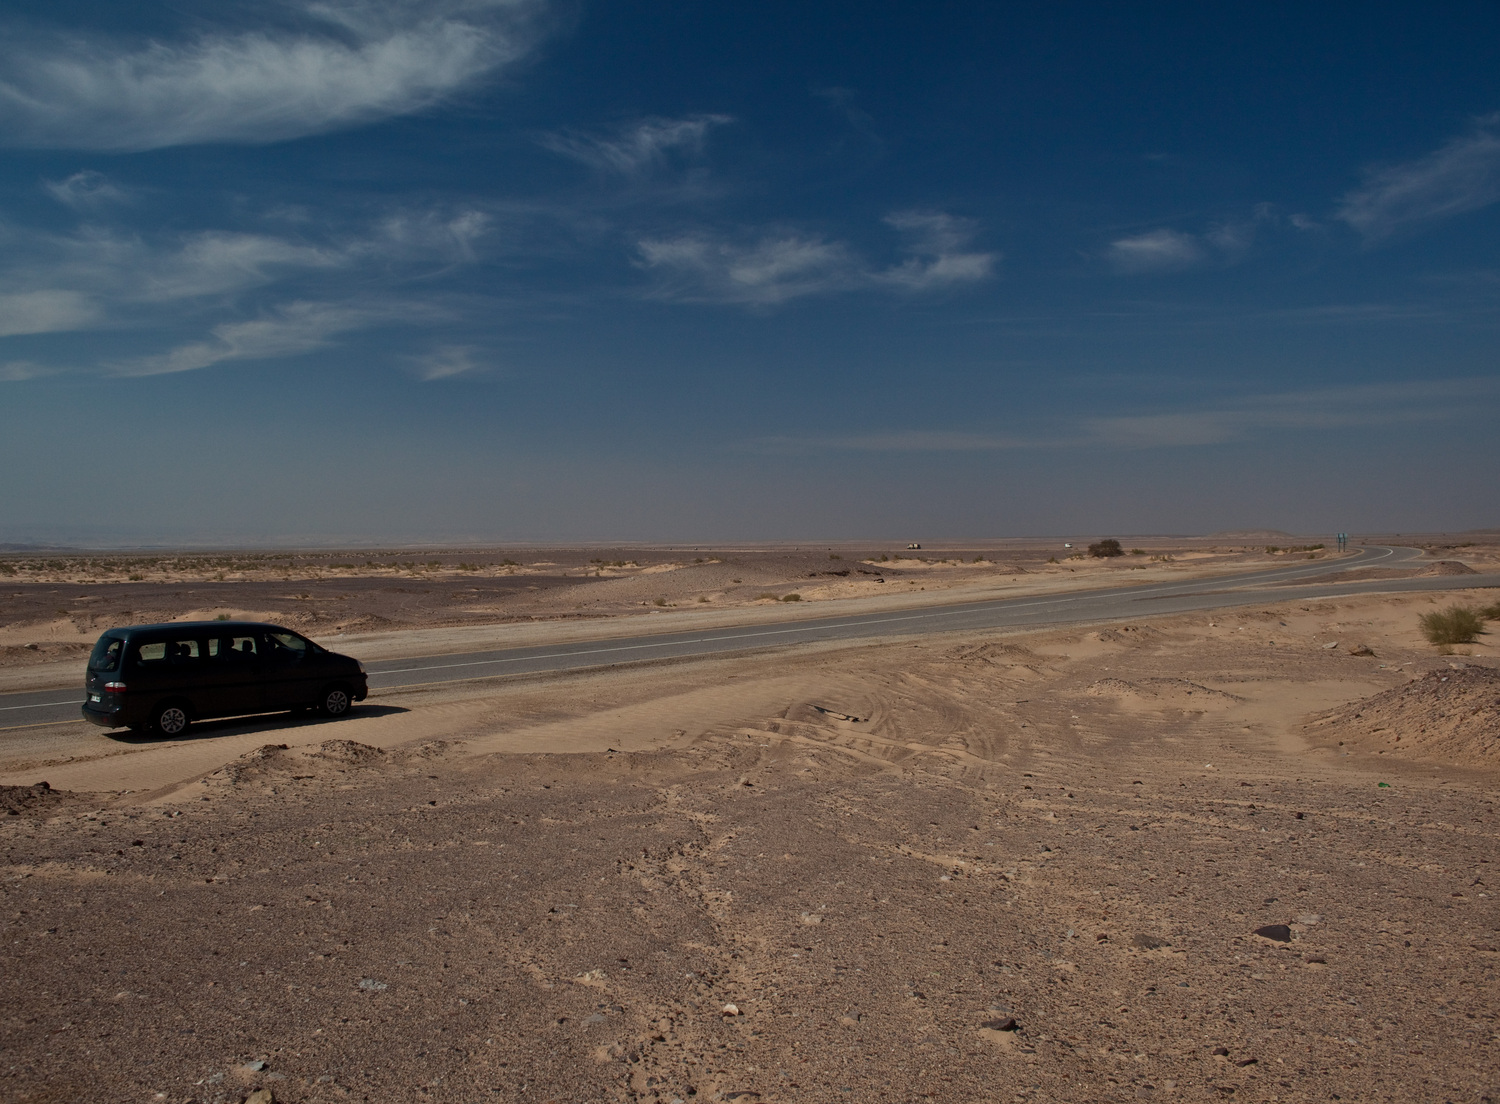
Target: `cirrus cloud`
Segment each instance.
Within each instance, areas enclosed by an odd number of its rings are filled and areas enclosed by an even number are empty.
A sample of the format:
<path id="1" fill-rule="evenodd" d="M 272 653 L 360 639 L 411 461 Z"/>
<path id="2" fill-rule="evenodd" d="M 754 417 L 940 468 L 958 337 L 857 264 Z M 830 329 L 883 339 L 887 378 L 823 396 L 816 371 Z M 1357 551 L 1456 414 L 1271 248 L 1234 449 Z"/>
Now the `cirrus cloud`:
<path id="1" fill-rule="evenodd" d="M 466 87 L 524 54 L 532 41 L 539 0 L 455 0 L 419 5 L 390 0 L 361 0 L 357 2 L 290 5 L 285 10 L 300 26 L 205 34 L 186 42 L 151 41 L 141 46 L 81 35 L 45 39 L 15 34 L 0 52 L 0 140 L 17 147 L 142 150 L 206 142 L 263 143 L 284 140 L 417 112 Z"/>
<path id="2" fill-rule="evenodd" d="M 1366 172 L 1366 182 L 1343 197 L 1335 215 L 1374 243 L 1410 226 L 1476 210 L 1500 201 L 1500 112 L 1478 119 L 1471 133 L 1452 139 L 1433 152 L 1417 159 Z"/>

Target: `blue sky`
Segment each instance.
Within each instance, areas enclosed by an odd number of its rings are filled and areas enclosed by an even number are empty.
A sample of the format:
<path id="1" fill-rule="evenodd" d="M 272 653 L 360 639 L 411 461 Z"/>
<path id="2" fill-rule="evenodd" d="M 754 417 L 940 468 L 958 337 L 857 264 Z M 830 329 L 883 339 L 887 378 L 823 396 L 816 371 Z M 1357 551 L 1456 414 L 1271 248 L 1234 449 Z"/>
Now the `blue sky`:
<path id="1" fill-rule="evenodd" d="M 1500 526 L 1500 371 L 1500 5 L 545 2 L 541 0 L 300 0 L 126 5 L 54 0 L 8 4 L 0 44 L 0 540 L 191 541 L 735 540 L 1182 532 L 1265 526 L 1316 533 Z"/>

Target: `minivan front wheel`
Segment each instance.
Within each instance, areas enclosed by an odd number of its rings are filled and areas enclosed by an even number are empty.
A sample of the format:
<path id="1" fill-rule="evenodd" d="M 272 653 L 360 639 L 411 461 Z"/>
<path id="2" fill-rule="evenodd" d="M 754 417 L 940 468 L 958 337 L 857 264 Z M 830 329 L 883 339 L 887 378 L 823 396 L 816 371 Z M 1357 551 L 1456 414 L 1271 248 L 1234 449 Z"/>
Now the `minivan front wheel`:
<path id="1" fill-rule="evenodd" d="M 190 726 L 191 720 L 181 703 L 166 703 L 157 707 L 152 715 L 151 728 L 162 736 L 175 737 L 185 734 Z"/>
<path id="2" fill-rule="evenodd" d="M 349 711 L 352 703 L 349 692 L 345 687 L 336 685 L 325 689 L 319 704 L 320 711 L 327 717 L 338 717 L 346 715 Z"/>

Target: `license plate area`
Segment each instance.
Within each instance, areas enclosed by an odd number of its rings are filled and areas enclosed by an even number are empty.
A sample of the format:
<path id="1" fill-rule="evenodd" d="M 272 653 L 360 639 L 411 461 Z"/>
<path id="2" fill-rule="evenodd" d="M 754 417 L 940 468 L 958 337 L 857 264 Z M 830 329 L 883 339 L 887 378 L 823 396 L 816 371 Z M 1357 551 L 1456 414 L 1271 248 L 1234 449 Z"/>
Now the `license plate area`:
<path id="1" fill-rule="evenodd" d="M 90 694 L 88 699 L 90 703 L 101 703 L 101 696 L 98 694 Z"/>

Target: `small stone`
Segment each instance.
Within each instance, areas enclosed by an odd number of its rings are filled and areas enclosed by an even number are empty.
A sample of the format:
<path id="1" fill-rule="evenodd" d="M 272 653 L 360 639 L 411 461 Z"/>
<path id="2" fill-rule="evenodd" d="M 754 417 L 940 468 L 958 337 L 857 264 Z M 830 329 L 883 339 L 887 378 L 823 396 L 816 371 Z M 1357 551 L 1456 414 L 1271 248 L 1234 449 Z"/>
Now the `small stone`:
<path id="1" fill-rule="evenodd" d="M 263 1070 L 267 1067 L 267 1063 L 261 1060 L 257 1060 L 246 1063 L 245 1068 L 253 1072 L 259 1072 Z"/>
<path id="2" fill-rule="evenodd" d="M 1012 1017 L 1005 1017 L 1003 1018 L 985 1021 L 980 1025 L 984 1028 L 997 1031 L 1017 1031 L 1019 1028 L 1018 1022 Z"/>
<path id="3" fill-rule="evenodd" d="M 1254 930 L 1253 934 L 1270 940 L 1286 943 L 1292 940 L 1292 932 L 1287 924 L 1272 924 L 1260 927 Z"/>
<path id="4" fill-rule="evenodd" d="M 274 1104 L 274 1098 L 270 1089 L 262 1088 L 253 1092 L 245 1098 L 244 1104 Z"/>
<path id="5" fill-rule="evenodd" d="M 1220 1046 L 1213 1049 L 1212 1054 L 1214 1056 L 1218 1056 L 1227 1057 L 1229 1054 L 1229 1050 L 1225 1047 Z"/>
<path id="6" fill-rule="evenodd" d="M 1336 649 L 1339 643 L 1338 641 L 1334 641 L 1321 646 L 1326 650 Z"/>
<path id="7" fill-rule="evenodd" d="M 1169 942 L 1154 936 L 1143 933 L 1137 933 L 1132 938 L 1131 942 L 1135 947 L 1146 950 L 1154 950 L 1169 946 Z"/>
<path id="8" fill-rule="evenodd" d="M 1254 1057 L 1250 1057 L 1234 1061 L 1234 1065 L 1238 1067 L 1246 1067 L 1257 1063 L 1258 1059 Z"/>
<path id="9" fill-rule="evenodd" d="M 740 1011 L 735 1003 L 726 1003 L 721 1010 L 724 1015 L 732 1016 L 736 1016 L 740 1015 Z"/>
<path id="10" fill-rule="evenodd" d="M 1352 656 L 1369 657 L 1373 657 L 1377 654 L 1366 644 L 1360 644 L 1357 647 L 1350 649 L 1348 654 Z"/>
<path id="11" fill-rule="evenodd" d="M 367 977 L 359 979 L 358 988 L 369 991 L 377 991 L 386 990 L 388 987 L 387 983 Z"/>

